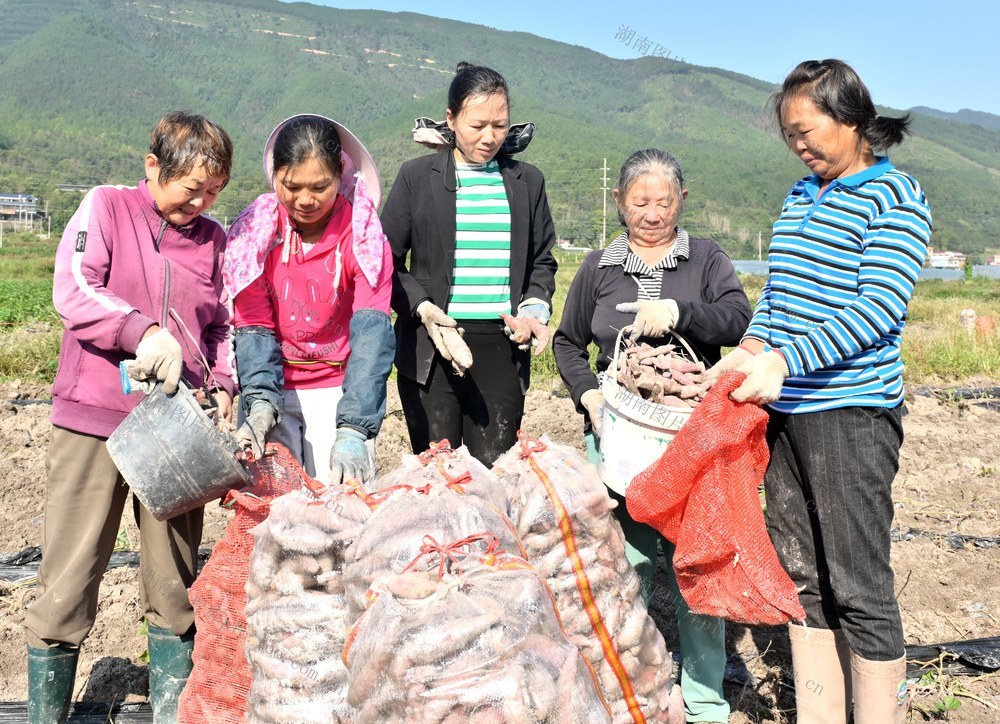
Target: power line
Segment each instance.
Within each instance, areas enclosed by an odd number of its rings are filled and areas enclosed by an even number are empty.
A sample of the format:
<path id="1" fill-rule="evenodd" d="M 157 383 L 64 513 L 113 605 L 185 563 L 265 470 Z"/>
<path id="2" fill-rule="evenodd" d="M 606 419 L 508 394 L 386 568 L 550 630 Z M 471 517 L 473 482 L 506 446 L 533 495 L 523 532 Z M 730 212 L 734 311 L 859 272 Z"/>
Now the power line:
<path id="1" fill-rule="evenodd" d="M 607 236 L 606 230 L 607 200 L 608 182 L 607 173 L 608 169 L 606 156 L 603 160 L 602 194 L 603 209 L 602 214 L 602 230 L 601 247 L 603 247 L 606 242 Z"/>

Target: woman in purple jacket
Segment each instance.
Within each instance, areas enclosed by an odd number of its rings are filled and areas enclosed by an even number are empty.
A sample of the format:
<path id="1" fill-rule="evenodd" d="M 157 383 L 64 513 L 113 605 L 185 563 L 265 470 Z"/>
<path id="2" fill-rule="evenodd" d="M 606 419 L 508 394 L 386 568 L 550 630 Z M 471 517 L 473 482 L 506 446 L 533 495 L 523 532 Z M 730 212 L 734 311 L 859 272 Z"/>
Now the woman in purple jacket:
<path id="1" fill-rule="evenodd" d="M 28 650 L 29 718 L 32 722 L 64 721 L 71 702 L 79 647 L 94 624 L 100 582 L 112 552 L 129 490 L 105 447 L 105 441 L 141 399 L 123 392 L 118 364 L 126 361 L 130 376 L 137 381 L 162 381 L 164 393 L 173 394 L 182 378 L 190 387 L 215 393 L 220 418 L 230 419 L 234 384 L 229 363 L 229 317 L 222 284 L 222 258 L 226 235 L 221 225 L 203 216 L 229 179 L 233 144 L 221 127 L 203 117 L 176 112 L 164 116 L 151 134 L 150 152 L 145 156 L 145 180 L 136 187 L 102 186 L 90 190 L 65 230 L 56 255 L 53 301 L 65 325 L 53 395 L 53 433 L 48 456 L 42 552 L 36 599 L 24 618 Z M 160 522 L 133 497 L 133 511 L 141 532 L 140 588 L 148 632 L 151 701 L 156 720 L 174 721 L 178 697 L 190 672 L 195 620 L 186 590 L 195 579 L 204 508 Z"/>

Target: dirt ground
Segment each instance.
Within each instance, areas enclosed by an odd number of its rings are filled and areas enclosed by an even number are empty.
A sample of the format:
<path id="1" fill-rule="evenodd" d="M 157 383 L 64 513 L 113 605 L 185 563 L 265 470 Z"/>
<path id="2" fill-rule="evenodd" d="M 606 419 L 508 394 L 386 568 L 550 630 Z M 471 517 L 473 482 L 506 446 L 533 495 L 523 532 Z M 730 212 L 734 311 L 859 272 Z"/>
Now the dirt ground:
<path id="1" fill-rule="evenodd" d="M 919 535 L 893 544 L 892 559 L 908 644 L 928 644 L 1000 635 L 1000 549 L 979 546 L 943 535 L 992 536 L 1000 535 L 1000 404 L 941 395 L 909 394 L 900 473 L 893 488 L 898 528 L 915 528 L 942 536 Z M 12 383 L 0 384 L 0 556 L 40 543 L 46 451 L 50 437 L 48 391 L 43 385 Z M 146 665 L 141 662 L 146 646 L 140 630 L 136 568 L 121 567 L 110 570 L 103 580 L 97 622 L 83 648 L 76 683 L 76 699 L 103 701 L 143 701 L 147 695 Z M 734 711 L 729 723 L 794 722 L 787 637 L 783 628 L 755 628 L 731 625 L 728 634 L 730 649 L 740 656 L 757 681 L 745 685 L 727 684 L 727 696 Z M 961 707 L 947 715 L 947 721 L 974 724 L 1000 721 L 1000 673 L 989 676 L 925 676 L 917 689 L 912 721 L 934 718 L 952 695 Z M 0 702 L 26 700 L 25 644 L 21 621 L 35 594 L 30 581 L 17 585 L 0 582 Z M 553 387 L 530 392 L 524 428 L 534 436 L 544 432 L 557 441 L 581 445 L 580 419 L 563 392 Z M 391 384 L 388 419 L 378 440 L 379 468 L 390 470 L 408 449 L 401 409 Z M 672 650 L 677 648 L 676 631 L 663 588 L 654 593 L 653 612 Z M 230 514 L 214 503 L 208 505 L 203 545 L 210 547 L 221 537 Z M 122 524 L 134 549 L 139 536 L 129 513 Z M 990 388 L 998 382 L 978 380 L 966 384 Z"/>

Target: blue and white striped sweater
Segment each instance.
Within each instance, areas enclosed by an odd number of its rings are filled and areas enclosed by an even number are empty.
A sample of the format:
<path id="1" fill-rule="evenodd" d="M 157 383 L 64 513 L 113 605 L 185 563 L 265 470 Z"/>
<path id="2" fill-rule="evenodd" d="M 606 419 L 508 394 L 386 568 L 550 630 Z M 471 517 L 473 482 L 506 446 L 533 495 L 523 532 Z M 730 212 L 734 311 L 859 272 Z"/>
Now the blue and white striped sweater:
<path id="1" fill-rule="evenodd" d="M 833 181 L 821 197 L 816 176 L 801 180 L 792 188 L 774 225 L 769 255 L 769 276 L 746 334 L 782 351 L 791 372 L 783 387 L 781 398 L 771 407 L 782 412 L 799 413 L 850 406 L 894 407 L 902 398 L 901 334 L 906 321 L 906 309 L 926 254 L 933 221 L 919 183 L 883 158 L 863 172 Z"/>

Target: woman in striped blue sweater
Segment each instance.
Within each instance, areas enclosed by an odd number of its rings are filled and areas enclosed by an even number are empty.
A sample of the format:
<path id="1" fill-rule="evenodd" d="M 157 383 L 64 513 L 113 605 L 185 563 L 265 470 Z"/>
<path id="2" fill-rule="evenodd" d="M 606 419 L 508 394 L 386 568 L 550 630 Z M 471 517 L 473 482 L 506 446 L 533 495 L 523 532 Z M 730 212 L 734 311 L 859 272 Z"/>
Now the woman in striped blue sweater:
<path id="1" fill-rule="evenodd" d="M 730 395 L 734 400 L 769 405 L 771 460 L 765 479 L 769 531 L 781 561 L 799 588 L 807 625 L 790 625 L 799 724 L 848 721 L 852 697 L 856 724 L 904 722 L 906 708 L 903 634 L 889 556 L 893 504 L 890 492 L 902 439 L 903 367 L 900 348 L 907 307 L 927 251 L 932 223 L 927 201 L 917 181 L 874 152 L 900 143 L 908 130 L 908 118 L 879 117 L 866 87 L 852 68 L 839 60 L 805 61 L 793 70 L 771 101 L 786 144 L 813 172 L 793 186 L 774 225 L 769 254 L 769 275 L 743 342 L 709 372 L 712 377 L 732 368 L 745 372 L 746 380 Z"/>

